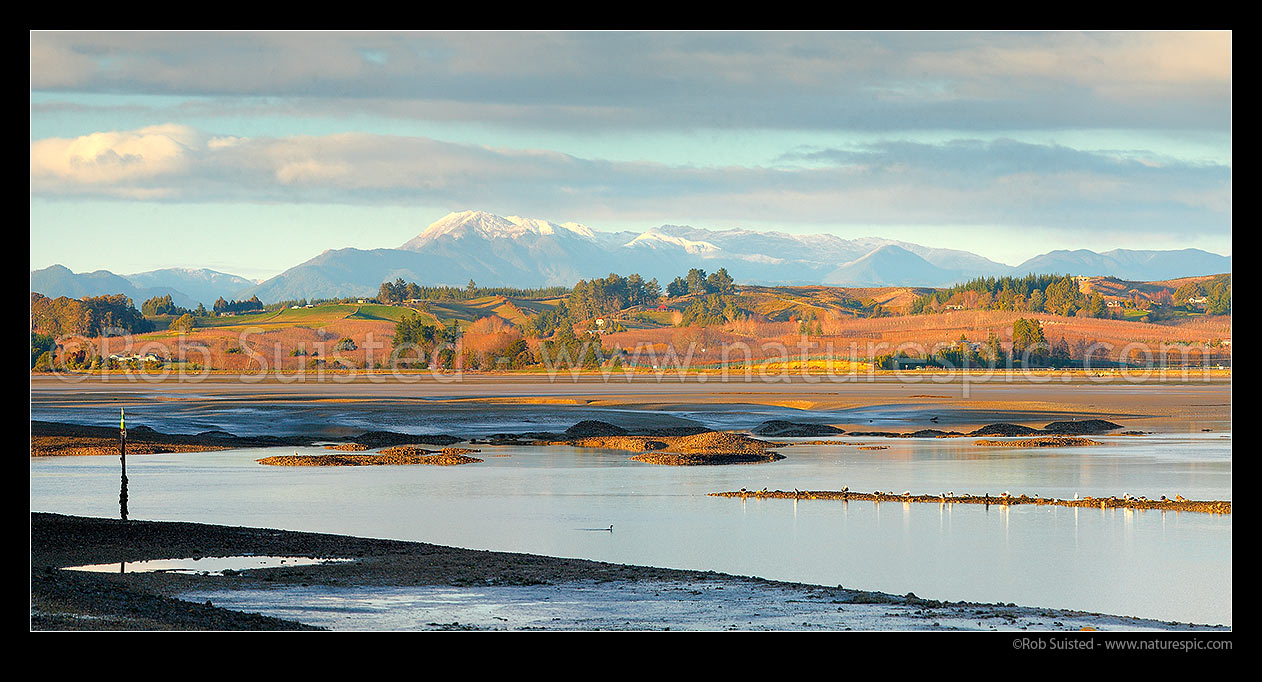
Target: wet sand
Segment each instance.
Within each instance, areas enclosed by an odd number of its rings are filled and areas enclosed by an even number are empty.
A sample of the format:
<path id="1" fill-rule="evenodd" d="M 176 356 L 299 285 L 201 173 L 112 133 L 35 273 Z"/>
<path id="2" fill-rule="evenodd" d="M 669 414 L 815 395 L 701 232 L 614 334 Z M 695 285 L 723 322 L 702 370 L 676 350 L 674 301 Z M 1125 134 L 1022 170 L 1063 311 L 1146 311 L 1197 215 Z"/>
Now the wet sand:
<path id="1" fill-rule="evenodd" d="M 127 406 L 129 418 L 182 438 L 217 428 L 266 444 L 359 438 L 369 427 L 385 433 L 363 443 L 375 447 L 421 441 L 396 430 L 419 427 L 465 439 L 494 431 L 558 431 L 585 419 L 598 419 L 635 431 L 677 428 L 750 429 L 772 418 L 831 425 L 853 432 L 879 428 L 908 432 L 932 426 L 967 432 L 994 422 L 1037 423 L 1098 418 L 1153 433 L 1231 431 L 1231 387 L 1230 382 L 1098 383 L 1076 380 L 1068 382 L 910 383 L 896 379 L 862 382 L 721 383 L 701 380 L 573 381 L 526 377 L 466 377 L 461 381 L 309 383 L 243 382 L 234 377 L 214 377 L 199 383 L 129 381 L 119 377 L 68 383 L 53 377 L 31 377 L 32 414 L 57 421 L 99 425 L 104 454 L 116 454 L 117 408 Z M 38 629 L 256 629 L 301 627 L 292 621 L 268 619 L 170 599 L 189 590 L 220 588 L 226 581 L 179 575 L 72 576 L 54 567 L 109 561 L 254 553 L 358 558 L 356 565 L 258 571 L 232 579 L 233 590 L 275 586 L 530 585 L 579 581 L 748 581 L 742 578 L 525 555 L 461 550 L 422 544 L 191 524 L 127 523 L 32 514 L 32 627 Z M 1083 623 L 1081 616 L 1058 611 L 1055 618 L 1035 619 L 1044 609 L 1026 609 L 1022 625 Z M 1106 616 L 1110 628 L 1172 628 L 1164 623 Z M 925 599 L 881 595 L 906 610 L 926 609 Z M 836 589 L 837 600 L 856 603 L 872 593 Z M 988 617 L 1020 611 L 993 605 L 977 605 Z M 451 425 L 480 424 L 485 430 L 456 431 Z M 882 629 L 880 620 L 855 626 Z M 753 579 L 758 589 L 779 584 Z M 531 425 L 505 429 L 500 423 Z"/>
<path id="2" fill-rule="evenodd" d="M 585 603 L 606 605 L 603 621 L 547 619 L 553 629 L 745 629 L 746 624 L 731 620 L 752 602 L 780 614 L 776 620 L 748 624 L 748 629 L 901 629 L 1141 630 L 1222 631 L 1226 628 L 1002 604 L 952 602 L 835 587 L 812 586 L 706 572 L 686 571 L 510 553 L 467 550 L 428 544 L 276 530 L 173 522 L 123 521 L 36 513 L 31 514 L 31 630 L 246 630 L 310 628 L 297 620 L 248 613 L 216 605 L 205 596 L 210 592 L 244 608 L 275 595 L 291 609 L 350 590 L 456 587 L 502 599 L 514 594 L 536 601 L 562 591 L 579 591 Z M 240 571 L 224 576 L 159 573 L 93 574 L 58 570 L 68 566 L 179 557 L 234 556 L 246 554 L 355 559 L 347 563 Z M 513 626 L 432 621 L 421 611 L 414 618 L 420 629 L 544 629 L 529 623 Z M 683 605 L 666 614 L 652 609 L 664 602 L 629 597 L 666 591 L 666 601 Z M 708 620 L 687 604 L 698 596 L 698 606 L 723 610 Z M 179 599 L 179 595 L 197 595 L 198 602 Z"/>
<path id="3" fill-rule="evenodd" d="M 415 381 L 393 380 L 304 383 L 244 382 L 232 376 L 214 376 L 200 382 L 129 382 L 123 377 L 88 377 L 74 384 L 54 377 L 31 377 L 32 418 L 108 426 L 121 406 L 164 433 L 194 433 L 218 427 L 239 436 L 261 434 L 266 427 L 274 435 L 316 434 L 332 439 L 363 432 L 367 423 L 388 430 L 397 425 L 469 438 L 495 432 L 560 430 L 585 419 L 599 419 L 630 429 L 702 427 L 724 430 L 751 429 L 770 419 L 830 425 L 849 431 L 911 431 L 928 427 L 965 432 L 996 422 L 1039 423 L 1103 418 L 1128 428 L 1157 433 L 1230 430 L 1232 393 L 1230 381 L 1152 381 L 1137 384 L 1116 379 L 1102 384 L 1084 380 L 962 382 L 959 378 L 941 384 L 926 376 L 915 383 L 888 376 L 871 381 L 830 382 L 795 379 L 775 383 L 703 381 L 694 376 L 687 379 L 639 377 L 630 382 L 589 376 L 573 382 L 567 375 L 551 382 L 547 376 L 465 376 L 454 382 L 418 374 Z M 266 414 L 266 421 L 249 417 Z"/>

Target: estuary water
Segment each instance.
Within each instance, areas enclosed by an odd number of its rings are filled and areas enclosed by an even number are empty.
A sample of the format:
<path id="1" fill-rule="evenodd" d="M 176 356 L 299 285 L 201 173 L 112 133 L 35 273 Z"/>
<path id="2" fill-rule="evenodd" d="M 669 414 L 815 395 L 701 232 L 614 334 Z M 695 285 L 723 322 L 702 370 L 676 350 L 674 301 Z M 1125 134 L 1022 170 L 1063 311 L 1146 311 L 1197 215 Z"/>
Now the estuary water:
<path id="1" fill-rule="evenodd" d="M 729 466 L 667 467 L 630 461 L 628 452 L 567 447 L 480 447 L 482 463 L 451 467 L 267 467 L 256 459 L 296 452 L 293 447 L 128 457 L 129 507 L 132 518 L 264 527 L 429 542 L 453 546 L 759 576 L 770 579 L 916 595 L 930 599 L 1009 603 L 1207 624 L 1232 624 L 1232 516 L 1152 511 L 788 500 L 750 500 L 710 497 L 706 493 L 746 489 L 893 491 L 1086 496 L 1139 495 L 1231 500 L 1231 435 L 1219 432 L 1097 437 L 1104 445 L 1061 449 L 980 448 L 970 439 L 868 439 L 840 437 L 841 442 L 887 445 L 887 450 L 860 450 L 853 445 L 797 445 L 780 450 L 788 458 L 774 463 Z M 113 457 L 51 457 L 30 460 L 31 510 L 93 516 L 117 516 L 118 460 Z M 325 454 L 327 450 L 298 447 L 298 454 Z"/>

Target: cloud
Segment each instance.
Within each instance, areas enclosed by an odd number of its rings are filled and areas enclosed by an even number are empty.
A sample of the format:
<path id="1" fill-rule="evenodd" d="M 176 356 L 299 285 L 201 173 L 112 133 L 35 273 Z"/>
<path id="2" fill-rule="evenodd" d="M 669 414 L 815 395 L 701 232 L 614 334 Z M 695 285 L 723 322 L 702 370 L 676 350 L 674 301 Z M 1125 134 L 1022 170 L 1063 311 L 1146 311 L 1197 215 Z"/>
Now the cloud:
<path id="1" fill-rule="evenodd" d="M 200 134 L 188 127 L 169 124 L 121 132 L 100 132 L 72 139 L 52 138 L 32 142 L 30 146 L 32 190 L 81 185 L 111 187 L 181 174 L 189 169 L 192 154 L 202 145 Z"/>
<path id="2" fill-rule="evenodd" d="M 582 33 L 496 32 L 384 33 L 34 32 L 31 36 L 31 90 L 249 99 L 248 106 L 292 113 L 295 97 L 316 111 L 374 114 L 431 120 L 480 121 L 512 126 L 572 129 L 717 127 L 872 130 L 921 129 L 1143 128 L 1229 130 L 1231 98 L 1231 33 L 1211 32 L 1016 33 L 718 32 Z M 239 107 L 241 102 L 219 100 L 214 106 Z"/>
<path id="3" fill-rule="evenodd" d="M 31 143 L 32 196 L 146 198 L 170 201 L 379 204 L 475 207 L 509 213 L 627 219 L 670 220 L 674 216 L 701 216 L 713 221 L 758 221 L 779 223 L 997 225 L 1133 231 L 1194 229 L 1223 234 L 1230 233 L 1230 167 L 1165 159 L 1154 165 L 1148 152 L 1094 151 L 1002 140 L 961 140 L 938 144 L 891 141 L 848 149 L 796 150 L 783 156 L 781 166 L 687 167 L 645 162 L 614 162 L 547 151 L 457 144 L 426 138 L 357 133 L 230 140 L 178 126 L 158 126 L 132 131 L 94 133 L 80 138 L 39 140 Z"/>

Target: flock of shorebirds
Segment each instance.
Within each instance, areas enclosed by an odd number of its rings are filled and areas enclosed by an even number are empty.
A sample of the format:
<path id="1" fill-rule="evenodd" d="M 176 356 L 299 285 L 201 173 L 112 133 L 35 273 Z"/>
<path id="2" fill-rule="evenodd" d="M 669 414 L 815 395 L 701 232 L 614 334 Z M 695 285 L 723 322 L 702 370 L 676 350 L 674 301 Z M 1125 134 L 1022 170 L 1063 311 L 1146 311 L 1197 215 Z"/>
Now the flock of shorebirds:
<path id="1" fill-rule="evenodd" d="M 870 494 L 876 496 L 914 497 L 913 493 L 908 490 L 903 491 L 900 495 L 891 491 L 877 490 Z M 1124 493 L 1121 499 L 1125 501 L 1153 501 L 1145 496 L 1134 496 L 1128 493 Z M 1184 502 L 1188 500 L 1180 495 L 1175 495 L 1172 501 L 1168 496 L 1163 495 L 1155 501 L 1166 502 L 1174 501 Z M 767 493 L 769 489 L 765 487 L 757 491 L 750 491 L 743 487 L 739 490 L 741 495 L 753 494 L 758 495 Z M 1076 492 L 1072 499 L 1076 501 L 1081 501 L 1100 499 L 1112 500 L 1117 498 L 1113 496 L 1106 498 L 1095 498 L 1091 497 L 1081 498 Z M 955 498 L 956 494 L 952 491 L 938 493 L 937 497 L 941 499 Z M 1015 498 L 1009 491 L 1005 491 L 993 498 L 1001 500 Z M 808 492 L 795 489 L 793 491 L 795 495 L 800 496 L 809 494 Z M 988 492 L 981 496 L 969 495 L 964 497 L 980 497 L 984 499 L 991 498 Z M 849 486 L 844 486 L 840 492 L 844 495 L 850 492 Z M 1035 499 L 1043 499 L 1038 495 L 1029 496 Z"/>

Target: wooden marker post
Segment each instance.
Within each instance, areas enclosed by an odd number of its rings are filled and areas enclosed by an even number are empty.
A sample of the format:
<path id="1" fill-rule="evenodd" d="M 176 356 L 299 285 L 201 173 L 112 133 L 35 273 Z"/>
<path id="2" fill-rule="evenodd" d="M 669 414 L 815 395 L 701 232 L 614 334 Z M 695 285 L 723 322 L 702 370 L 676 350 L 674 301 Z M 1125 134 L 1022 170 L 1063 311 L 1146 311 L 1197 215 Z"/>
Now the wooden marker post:
<path id="1" fill-rule="evenodd" d="M 120 450 L 121 472 L 121 489 L 119 498 L 121 517 L 123 521 L 127 521 L 128 516 L 127 501 L 128 501 L 126 467 L 126 439 L 125 414 L 122 407 L 120 410 Z"/>

